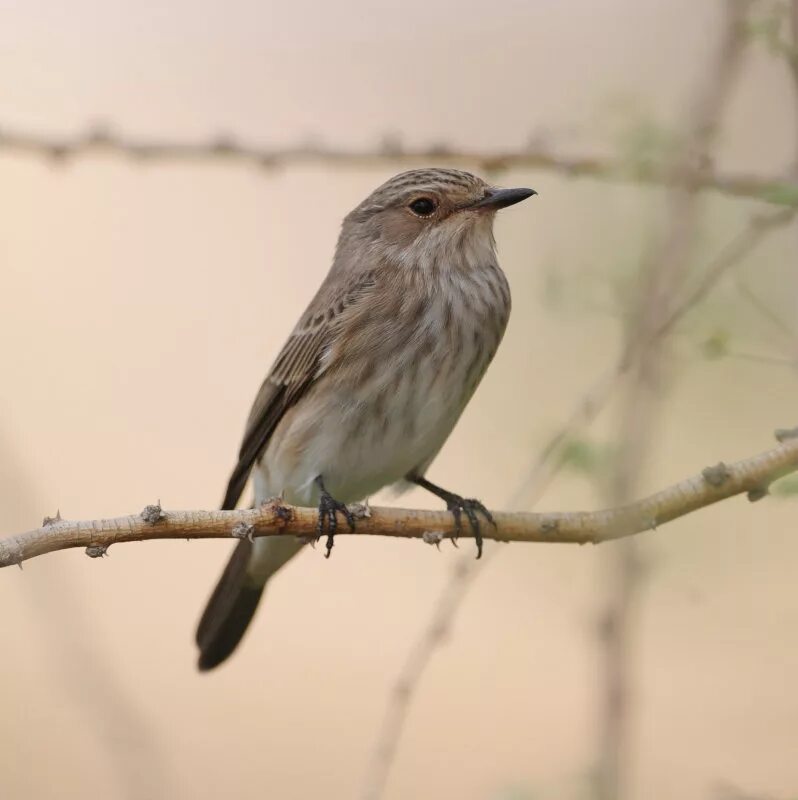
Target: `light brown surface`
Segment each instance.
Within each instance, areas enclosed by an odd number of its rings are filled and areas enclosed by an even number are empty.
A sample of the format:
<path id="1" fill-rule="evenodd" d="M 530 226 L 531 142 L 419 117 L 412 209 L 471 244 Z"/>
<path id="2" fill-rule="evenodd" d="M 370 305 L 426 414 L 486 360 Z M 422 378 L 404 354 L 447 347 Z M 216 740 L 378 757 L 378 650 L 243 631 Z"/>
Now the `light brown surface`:
<path id="1" fill-rule="evenodd" d="M 267 367 L 329 264 L 340 218 L 388 172 L 303 168 L 267 176 L 231 165 L 149 167 L 100 157 L 54 169 L 47 164 L 0 155 L 0 336 L 4 344 L 0 407 L 2 530 L 26 530 L 59 508 L 70 518 L 116 515 L 160 498 L 167 507 L 209 507 L 219 501 L 252 397 Z M 18 798 L 127 797 L 350 798 L 359 788 L 388 688 L 447 577 L 454 555 L 414 543 L 343 540 L 330 561 L 309 550 L 274 581 L 253 632 L 230 665 L 210 676 L 194 673 L 193 626 L 226 554 L 220 542 L 125 545 L 100 562 L 67 552 L 0 574 L 4 648 L 0 664 L 3 797 Z M 484 3 L 406 1 L 389 7 L 174 3 L 157 11 L 113 3 L 21 4 L 0 11 L 0 91 L 0 119 L 67 130 L 100 116 L 132 132 L 199 137 L 223 128 L 255 140 L 289 142 L 313 132 L 346 144 L 371 144 L 385 130 L 401 130 L 412 143 L 448 139 L 476 148 L 521 146 L 532 130 L 548 129 L 559 147 L 606 146 L 624 117 L 607 100 L 625 96 L 672 122 L 713 31 L 713 5 L 688 2 L 508 2 L 488 11 Z M 637 666 L 635 794 L 645 800 L 706 798 L 720 782 L 782 798 L 798 792 L 798 701 L 791 688 L 798 665 L 795 502 L 738 500 L 700 512 L 643 545 L 651 574 L 641 610 Z M 518 785 L 556 799 L 583 796 L 594 754 L 599 550 L 520 546 L 507 548 L 482 574 L 421 688 L 389 785 L 388 798 L 501 798 Z M 498 220 L 499 254 L 514 291 L 514 316 L 496 361 L 430 476 L 499 508 L 574 397 L 613 362 L 619 334 L 612 291 L 633 268 L 660 211 L 658 192 L 518 171 L 501 180 L 538 189 L 540 202 Z M 796 425 L 796 375 L 786 367 L 734 359 L 703 361 L 695 344 L 718 329 L 731 330 L 735 350 L 779 355 L 782 342 L 726 281 L 676 339 L 678 365 L 645 489 L 654 489 L 716 461 L 756 453 L 774 428 Z M 721 137 L 721 165 L 774 174 L 791 161 L 795 136 L 788 71 L 759 50 L 750 58 Z M 779 232 L 738 273 L 784 318 L 796 319 L 795 230 Z M 700 251 L 710 258 L 759 206 L 712 197 L 707 206 Z M 595 506 L 591 486 L 571 474 L 555 482 L 540 510 Z M 401 504 L 437 506 L 422 493 L 411 493 Z"/>

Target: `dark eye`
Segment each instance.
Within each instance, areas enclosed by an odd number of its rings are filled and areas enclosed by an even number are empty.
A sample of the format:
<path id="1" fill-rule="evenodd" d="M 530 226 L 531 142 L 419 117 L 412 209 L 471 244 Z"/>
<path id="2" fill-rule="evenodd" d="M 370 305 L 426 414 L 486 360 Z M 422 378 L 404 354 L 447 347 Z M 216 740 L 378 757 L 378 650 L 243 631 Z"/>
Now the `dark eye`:
<path id="1" fill-rule="evenodd" d="M 432 215 L 435 211 L 437 207 L 435 200 L 427 197 L 421 197 L 416 199 L 409 204 L 409 207 L 414 214 L 421 217 L 427 217 Z"/>

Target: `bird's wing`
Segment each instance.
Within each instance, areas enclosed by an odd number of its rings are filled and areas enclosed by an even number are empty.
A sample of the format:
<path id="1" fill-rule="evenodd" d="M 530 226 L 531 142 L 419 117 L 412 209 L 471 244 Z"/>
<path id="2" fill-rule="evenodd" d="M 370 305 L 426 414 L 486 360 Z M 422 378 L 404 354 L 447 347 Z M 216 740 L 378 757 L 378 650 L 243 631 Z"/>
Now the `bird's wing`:
<path id="1" fill-rule="evenodd" d="M 230 477 L 221 510 L 234 509 L 244 489 L 252 468 L 263 452 L 273 432 L 287 410 L 296 404 L 327 368 L 321 363 L 325 351 L 336 339 L 346 312 L 367 294 L 375 284 L 372 272 L 342 290 L 335 291 L 331 280 L 325 281 L 281 351 L 258 392 L 249 416 L 237 463 Z"/>

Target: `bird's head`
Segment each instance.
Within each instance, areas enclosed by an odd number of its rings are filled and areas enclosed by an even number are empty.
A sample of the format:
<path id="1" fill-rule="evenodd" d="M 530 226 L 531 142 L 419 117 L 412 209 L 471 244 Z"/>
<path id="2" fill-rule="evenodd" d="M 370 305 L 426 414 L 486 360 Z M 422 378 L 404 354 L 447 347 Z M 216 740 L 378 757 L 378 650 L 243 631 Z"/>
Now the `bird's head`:
<path id="1" fill-rule="evenodd" d="M 491 185 L 475 175 L 454 169 L 435 168 L 406 171 L 395 176 L 378 188 L 345 218 L 338 252 L 354 247 L 361 253 L 401 266 L 421 268 L 435 264 L 480 266 L 478 261 L 493 257 L 494 243 L 492 228 L 496 211 L 524 200 L 537 193 L 529 188 L 502 189 Z"/>

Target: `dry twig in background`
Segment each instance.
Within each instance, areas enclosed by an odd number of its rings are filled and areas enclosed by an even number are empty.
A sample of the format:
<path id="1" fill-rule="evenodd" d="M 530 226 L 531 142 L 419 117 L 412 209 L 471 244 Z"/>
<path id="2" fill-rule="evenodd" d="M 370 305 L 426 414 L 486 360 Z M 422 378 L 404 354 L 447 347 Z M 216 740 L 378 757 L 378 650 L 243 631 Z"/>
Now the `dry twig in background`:
<path id="1" fill-rule="evenodd" d="M 757 199 L 780 205 L 798 207 L 798 182 L 781 176 L 764 176 L 742 173 L 719 173 L 706 160 L 688 173 L 674 172 L 665 164 L 648 161 L 630 164 L 628 160 L 584 155 L 572 156 L 554 153 L 551 149 L 533 143 L 529 148 L 510 151 L 484 151 L 464 149 L 448 145 L 408 148 L 389 140 L 371 150 L 361 150 L 313 144 L 304 146 L 260 147 L 248 145 L 231 136 L 219 136 L 211 140 L 194 142 L 164 139 L 138 139 L 117 133 L 101 124 L 74 136 L 52 136 L 0 126 L 0 156 L 4 153 L 46 159 L 59 163 L 93 155 L 111 155 L 145 162 L 166 161 L 194 162 L 224 160 L 267 170 L 309 163 L 340 167 L 413 166 L 432 163 L 440 165 L 472 165 L 479 171 L 496 173 L 512 169 L 535 169 L 573 178 L 581 177 L 615 182 L 660 185 L 684 185 L 688 178 L 692 187 L 735 197 Z"/>
<path id="2" fill-rule="evenodd" d="M 791 39 L 791 47 L 789 58 L 793 79 L 794 112 L 796 133 L 795 150 L 794 176 L 798 179 L 798 0 L 792 0 L 790 17 Z M 798 365 L 798 326 L 793 341 L 792 356 L 793 363 Z M 793 307 L 796 319 L 798 319 L 798 282 L 796 282 L 796 290 Z"/>
<path id="3" fill-rule="evenodd" d="M 622 402 L 617 456 L 607 493 L 611 504 L 624 504 L 634 495 L 651 452 L 667 360 L 667 335 L 682 312 L 672 314 L 671 309 L 689 308 L 706 294 L 717 279 L 713 271 L 706 273 L 704 282 L 681 304 L 677 304 L 688 273 L 692 248 L 699 225 L 698 177 L 695 166 L 710 160 L 710 149 L 723 110 L 739 74 L 742 58 L 749 40 L 746 26 L 752 0 L 726 0 L 719 43 L 706 73 L 702 75 L 687 112 L 685 144 L 669 169 L 680 178 L 669 191 L 662 242 L 640 266 L 641 286 L 627 333 L 627 351 L 631 361 Z M 631 761 L 631 700 L 634 684 L 630 659 L 636 633 L 636 614 L 643 573 L 636 547 L 630 542 L 612 553 L 607 578 L 607 605 L 601 619 L 603 693 L 598 735 L 599 751 L 596 791 L 597 800 L 621 800 L 628 796 L 628 774 Z M 726 271 L 722 258 L 717 273 Z M 737 260 L 732 247 L 731 260 Z"/>

